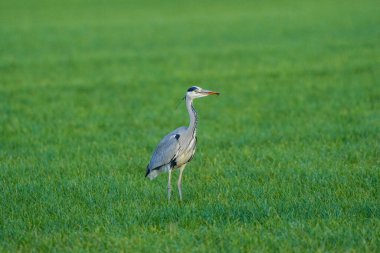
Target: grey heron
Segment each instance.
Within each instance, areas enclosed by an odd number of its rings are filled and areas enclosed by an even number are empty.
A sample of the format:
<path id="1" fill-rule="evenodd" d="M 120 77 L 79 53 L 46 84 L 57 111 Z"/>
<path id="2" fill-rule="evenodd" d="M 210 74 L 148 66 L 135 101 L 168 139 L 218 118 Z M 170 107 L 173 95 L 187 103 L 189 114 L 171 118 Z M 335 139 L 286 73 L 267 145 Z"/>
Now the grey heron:
<path id="1" fill-rule="evenodd" d="M 156 148 L 147 167 L 146 176 L 147 177 L 152 180 L 160 174 L 164 172 L 168 172 L 168 198 L 170 201 L 171 193 L 171 174 L 173 170 L 179 168 L 178 189 L 180 199 L 182 202 L 182 175 L 187 163 L 191 161 L 195 152 L 197 139 L 196 138 L 197 125 L 198 121 L 197 114 L 193 106 L 193 100 L 211 95 L 218 95 L 220 93 L 203 89 L 197 86 L 192 86 L 187 91 L 185 97 L 187 110 L 190 118 L 190 122 L 188 127 L 183 126 L 178 128 L 167 135 L 162 139 Z"/>

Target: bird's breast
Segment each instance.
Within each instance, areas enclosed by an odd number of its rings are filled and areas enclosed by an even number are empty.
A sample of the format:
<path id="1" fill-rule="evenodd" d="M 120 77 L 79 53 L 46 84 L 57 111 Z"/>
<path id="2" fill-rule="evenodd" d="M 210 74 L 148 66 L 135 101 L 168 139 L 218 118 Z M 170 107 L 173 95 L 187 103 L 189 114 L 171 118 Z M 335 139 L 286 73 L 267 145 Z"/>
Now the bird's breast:
<path id="1" fill-rule="evenodd" d="M 188 162 L 194 154 L 195 153 L 196 143 L 196 139 L 194 136 L 188 143 L 184 143 L 181 147 L 180 151 L 176 160 L 177 161 L 177 165 L 178 167 Z"/>

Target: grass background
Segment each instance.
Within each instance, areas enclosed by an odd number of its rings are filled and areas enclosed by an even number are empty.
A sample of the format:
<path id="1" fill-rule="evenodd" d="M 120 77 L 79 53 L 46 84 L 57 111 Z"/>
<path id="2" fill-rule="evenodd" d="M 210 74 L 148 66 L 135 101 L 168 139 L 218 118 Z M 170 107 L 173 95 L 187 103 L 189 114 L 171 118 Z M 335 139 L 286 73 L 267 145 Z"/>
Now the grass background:
<path id="1" fill-rule="evenodd" d="M 293 251 L 375 252 L 380 250 L 380 81 L 380 4 L 376 1 L 236 1 L 166 2 L 144 1 L 4 1 L 0 4 L 0 251 L 90 252 L 101 251 L 149 252 L 154 251 L 210 252 Z M 197 100 L 195 106 L 199 114 L 198 149 L 195 158 L 185 170 L 183 186 L 184 202 L 179 203 L 176 191 L 170 204 L 166 199 L 166 174 L 151 182 L 144 178 L 145 168 L 156 145 L 166 133 L 188 122 L 188 116 L 183 103 L 176 107 L 187 88 L 193 85 L 220 91 L 222 96 Z"/>

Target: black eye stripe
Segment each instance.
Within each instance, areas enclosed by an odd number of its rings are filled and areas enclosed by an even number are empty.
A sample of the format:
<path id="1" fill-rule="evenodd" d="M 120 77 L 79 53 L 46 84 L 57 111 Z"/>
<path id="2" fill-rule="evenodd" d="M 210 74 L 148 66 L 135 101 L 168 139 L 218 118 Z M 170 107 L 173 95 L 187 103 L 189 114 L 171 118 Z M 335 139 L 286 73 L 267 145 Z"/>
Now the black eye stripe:
<path id="1" fill-rule="evenodd" d="M 193 86 L 194 87 L 190 87 L 187 91 L 189 92 L 193 91 L 197 89 L 197 87 Z"/>

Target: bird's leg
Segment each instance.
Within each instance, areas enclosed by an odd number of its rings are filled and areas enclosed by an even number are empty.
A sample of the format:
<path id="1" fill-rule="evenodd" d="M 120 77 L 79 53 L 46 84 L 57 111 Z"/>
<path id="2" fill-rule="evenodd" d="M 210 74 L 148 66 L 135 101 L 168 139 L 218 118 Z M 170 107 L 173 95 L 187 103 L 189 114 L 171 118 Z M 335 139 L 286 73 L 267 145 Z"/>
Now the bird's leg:
<path id="1" fill-rule="evenodd" d="M 169 169 L 168 184 L 168 199 L 170 202 L 171 192 L 171 174 L 172 170 L 170 169 Z"/>
<path id="2" fill-rule="evenodd" d="M 182 175 L 185 168 L 186 164 L 182 165 L 179 169 L 180 169 L 180 172 L 178 180 L 178 189 L 179 193 L 180 201 L 182 201 Z"/>

